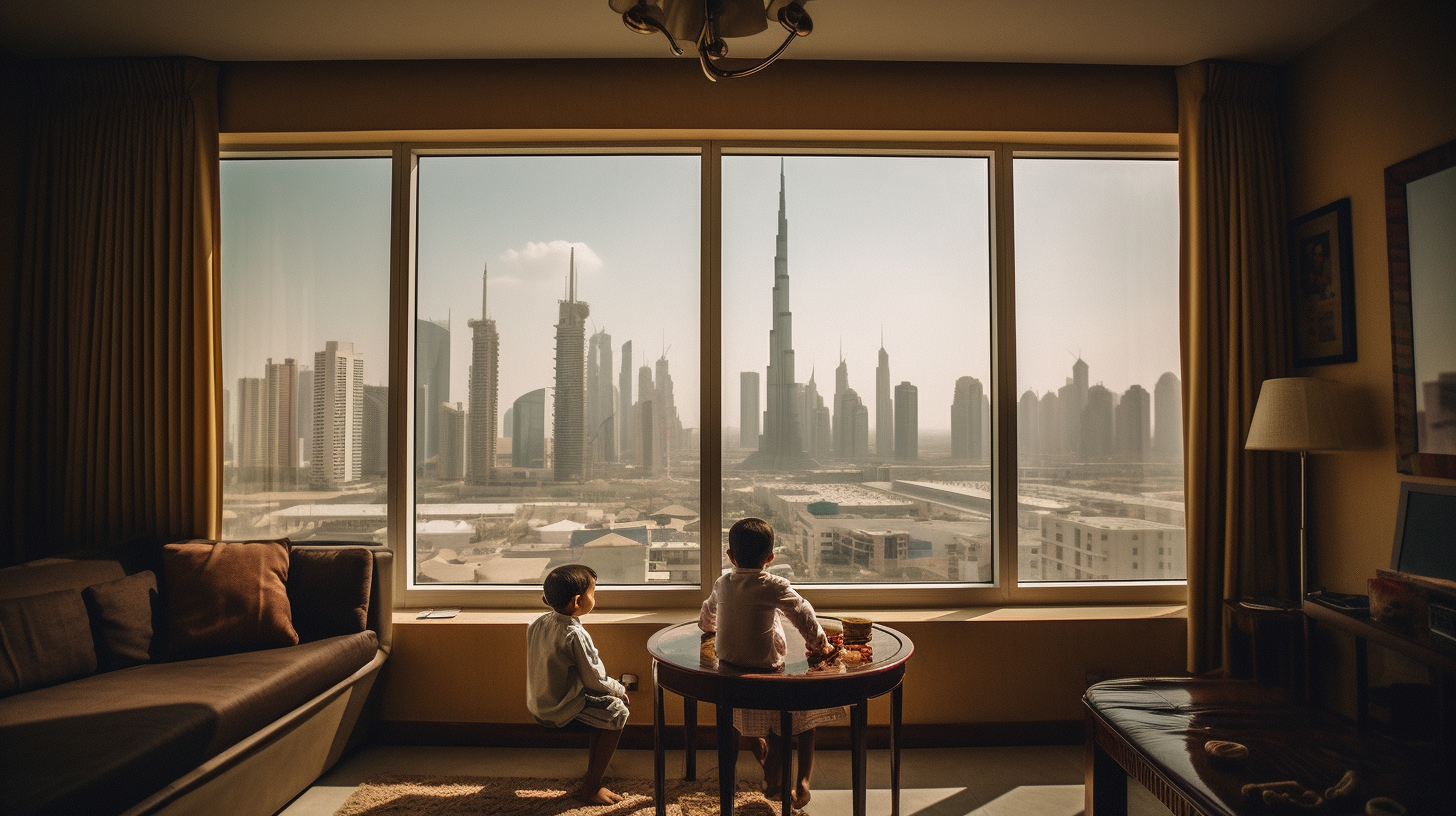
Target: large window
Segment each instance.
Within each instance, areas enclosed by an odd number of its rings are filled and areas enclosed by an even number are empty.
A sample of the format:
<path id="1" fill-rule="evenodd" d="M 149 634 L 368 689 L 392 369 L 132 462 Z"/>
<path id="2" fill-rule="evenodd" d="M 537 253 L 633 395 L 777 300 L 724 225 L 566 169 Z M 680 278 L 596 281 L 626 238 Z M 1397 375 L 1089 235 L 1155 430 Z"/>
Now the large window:
<path id="1" fill-rule="evenodd" d="M 1186 574 L 1178 326 L 1178 246 L 1177 165 L 1171 161 L 1052 158 L 1014 158 L 1017 358 L 1017 483 L 1018 575 L 1021 582 L 1182 580 Z"/>
<path id="2" fill-rule="evenodd" d="M 388 157 L 306 159 L 226 159 L 221 167 L 224 442 L 223 536 L 230 538 L 290 537 L 297 541 L 313 540 L 385 542 L 388 444 L 387 405 L 390 256 L 391 162 Z"/>
<path id="3" fill-rule="evenodd" d="M 800 583 L 837 584 L 918 583 L 990 583 L 994 576 L 990 458 L 990 232 L 989 159 L 983 156 L 800 156 L 724 155 L 722 162 L 722 321 L 723 525 L 750 514 L 768 518 L 778 533 L 775 562 L 768 567 Z"/>
<path id="4" fill-rule="evenodd" d="M 968 604 L 1108 598 L 1169 600 L 1186 573 L 1179 347 L 1177 166 L 1174 160 L 1112 153 L 1020 152 L 1008 146 L 816 148 L 704 143 L 647 147 L 394 149 L 391 157 L 228 158 L 222 170 L 226 536 L 388 542 L 394 529 L 408 605 L 534 604 L 541 577 L 559 563 L 588 563 L 619 604 L 690 604 L 725 566 L 725 529 L 747 514 L 769 518 L 780 536 L 772 569 L 833 604 Z"/>
<path id="5" fill-rule="evenodd" d="M 421 156 L 418 161 L 418 242 L 415 335 L 415 581 L 423 585 L 538 584 L 547 571 L 566 562 L 590 565 L 603 585 L 700 585 L 699 370 L 700 188 L 701 158 L 695 155 L 531 155 Z"/>

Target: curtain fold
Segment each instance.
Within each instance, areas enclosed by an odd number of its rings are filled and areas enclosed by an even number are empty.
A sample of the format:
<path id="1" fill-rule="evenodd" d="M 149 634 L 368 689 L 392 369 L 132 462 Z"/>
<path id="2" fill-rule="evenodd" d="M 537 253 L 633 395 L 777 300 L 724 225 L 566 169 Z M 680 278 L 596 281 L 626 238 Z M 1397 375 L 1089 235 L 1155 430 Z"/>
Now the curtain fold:
<path id="1" fill-rule="evenodd" d="M 78 549 L 111 548 L 138 538 L 171 539 L 215 536 L 220 519 L 221 449 L 220 340 L 218 322 L 219 175 L 217 66 L 185 58 L 47 61 L 25 64 L 18 73 L 26 93 L 20 252 L 13 286 L 12 443 L 8 563 Z"/>
<path id="2" fill-rule="evenodd" d="M 1180 146 L 1182 337 L 1188 555 L 1189 628 L 1188 669 L 1202 674 L 1223 666 L 1222 600 L 1245 597 L 1292 601 L 1297 594 L 1297 540 L 1291 529 L 1290 457 L 1286 454 L 1244 451 L 1244 441 L 1263 379 L 1288 375 L 1292 362 L 1287 265 L 1285 183 L 1278 101 L 1281 77 L 1277 67 L 1206 60 L 1177 69 Z"/>

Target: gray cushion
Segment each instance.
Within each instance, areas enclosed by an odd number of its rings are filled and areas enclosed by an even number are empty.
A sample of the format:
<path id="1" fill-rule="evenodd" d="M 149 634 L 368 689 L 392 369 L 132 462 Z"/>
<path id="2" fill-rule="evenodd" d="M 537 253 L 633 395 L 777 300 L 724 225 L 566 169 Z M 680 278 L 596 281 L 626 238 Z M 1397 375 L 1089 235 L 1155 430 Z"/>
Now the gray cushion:
<path id="1" fill-rule="evenodd" d="M 159 601 L 155 573 L 144 571 L 133 575 L 88 587 L 81 593 L 90 614 L 99 671 L 110 671 L 152 661 L 154 652 L 154 621 Z"/>
<path id="2" fill-rule="evenodd" d="M 91 674 L 97 665 L 89 621 L 80 591 L 65 589 L 32 596 L 0 600 L 0 696 L 41 688 Z"/>

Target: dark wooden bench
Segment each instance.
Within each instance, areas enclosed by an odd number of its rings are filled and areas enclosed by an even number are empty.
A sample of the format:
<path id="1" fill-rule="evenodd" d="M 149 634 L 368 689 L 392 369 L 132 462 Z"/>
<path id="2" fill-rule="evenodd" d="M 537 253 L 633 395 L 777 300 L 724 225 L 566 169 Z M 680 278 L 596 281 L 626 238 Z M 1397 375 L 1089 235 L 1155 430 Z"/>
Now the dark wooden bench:
<path id="1" fill-rule="evenodd" d="M 1127 811 L 1126 778 L 1138 780 L 1177 816 L 1246 816 L 1254 814 L 1362 814 L 1369 799 L 1388 796 L 1404 805 L 1410 814 L 1456 814 L 1456 771 L 1450 753 L 1395 742 L 1333 714 L 1290 699 L 1282 688 L 1246 681 L 1169 678 L 1106 681 L 1090 687 L 1083 697 L 1086 723 L 1086 816 L 1124 816 Z M 1245 785 L 1290 781 L 1319 795 L 1321 803 L 1312 807 L 1265 801 L 1261 790 L 1245 791 Z M 1241 759 L 1218 759 L 1204 749 L 1213 739 L 1246 745 L 1249 754 Z M 1332 798 L 1327 794 L 1351 770 L 1357 780 L 1349 792 Z"/>

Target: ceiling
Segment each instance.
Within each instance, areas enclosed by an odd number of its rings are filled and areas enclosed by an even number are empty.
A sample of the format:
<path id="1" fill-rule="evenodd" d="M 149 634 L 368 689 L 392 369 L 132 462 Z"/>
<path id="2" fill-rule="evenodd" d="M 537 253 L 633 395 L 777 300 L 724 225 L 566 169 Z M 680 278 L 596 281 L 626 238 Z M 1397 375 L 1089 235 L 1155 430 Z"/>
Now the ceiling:
<path id="1" fill-rule="evenodd" d="M 0 51 L 19 56 L 112 56 L 185 55 L 220 61 L 283 60 L 670 57 L 665 40 L 629 32 L 602 0 L 147 0 L 5 0 L 0 3 Z M 1179 65 L 1210 57 L 1273 63 L 1286 61 L 1372 4 L 1373 0 L 809 0 L 806 7 L 815 21 L 814 33 L 791 48 L 786 58 Z M 772 50 L 781 36 L 772 32 L 752 39 L 731 41 L 733 56 L 761 56 Z"/>

